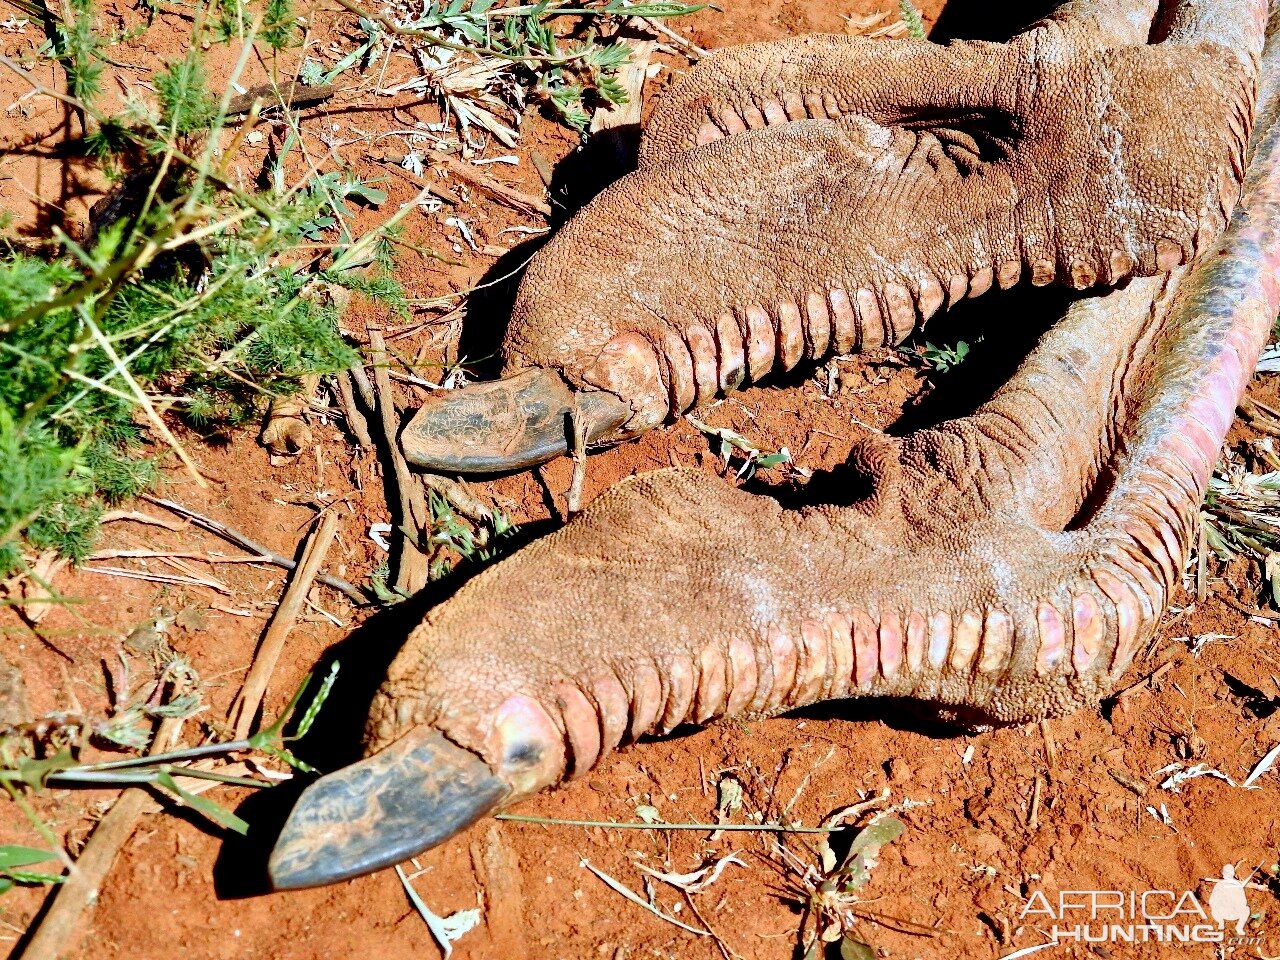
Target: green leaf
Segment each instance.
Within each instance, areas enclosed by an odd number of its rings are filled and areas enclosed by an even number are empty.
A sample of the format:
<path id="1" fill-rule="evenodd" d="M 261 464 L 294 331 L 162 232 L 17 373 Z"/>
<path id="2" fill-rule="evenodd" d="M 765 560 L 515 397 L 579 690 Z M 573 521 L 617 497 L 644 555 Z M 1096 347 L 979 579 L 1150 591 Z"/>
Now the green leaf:
<path id="1" fill-rule="evenodd" d="M 880 848 L 897 839 L 905 830 L 905 825 L 899 820 L 893 817 L 885 817 L 874 821 L 861 831 L 850 846 L 850 855 L 864 854 L 875 855 Z"/>
<path id="2" fill-rule="evenodd" d="M 689 415 L 687 419 L 699 430 L 709 436 L 718 438 L 725 444 L 747 453 L 759 453 L 759 448 L 745 437 L 729 428 L 721 428 L 713 427 Z"/>
<path id="3" fill-rule="evenodd" d="M 248 739 L 250 747 L 268 752 L 279 749 L 276 745 L 283 740 L 283 730 L 294 715 L 313 676 L 309 673 L 304 678 L 280 716 L 269 726 L 259 731 Z M 289 739 L 294 740 L 302 738 L 311 727 L 325 701 L 330 693 L 340 668 L 340 663 L 335 661 L 317 693 L 300 717 L 296 734 Z M 311 769 L 304 763 L 296 759 L 287 751 L 272 753 L 291 765 L 304 770 Z"/>
<path id="4" fill-rule="evenodd" d="M 331 666 L 329 674 L 325 678 L 315 696 L 304 712 L 298 723 L 295 738 L 300 739 L 307 734 L 335 683 L 340 666 L 339 662 L 335 660 Z"/>
<path id="5" fill-rule="evenodd" d="M 156 776 L 156 784 L 174 794 L 184 804 L 196 810 L 215 822 L 242 835 L 247 835 L 249 827 L 247 822 L 230 811 L 204 797 L 180 788 L 170 773 L 162 772 Z"/>
<path id="6" fill-rule="evenodd" d="M 853 939 L 846 935 L 840 940 L 840 954 L 841 960 L 875 960 L 876 956 L 875 951 L 866 943 Z"/>
<path id="7" fill-rule="evenodd" d="M 308 673 L 303 679 L 298 688 L 280 716 L 269 726 L 259 731 L 247 740 L 251 748 L 261 749 L 271 745 L 282 738 L 282 731 L 300 702 L 313 674 Z"/>
<path id="8" fill-rule="evenodd" d="M 759 457 L 757 461 L 757 465 L 762 468 L 771 468 L 791 461 L 791 456 L 789 452 L 784 450 L 777 453 Z"/>
<path id="9" fill-rule="evenodd" d="M 217 115 L 217 106 L 207 87 L 203 62 L 193 49 L 184 60 L 171 62 L 166 70 L 154 76 L 154 87 L 161 106 L 163 124 L 176 134 L 186 134 L 208 127 Z"/>
<path id="10" fill-rule="evenodd" d="M 19 779 L 34 789 L 44 788 L 47 777 L 54 773 L 74 766 L 75 762 L 69 750 L 65 748 L 52 757 L 41 761 L 33 760 L 23 761 L 18 768 Z"/>
<path id="11" fill-rule="evenodd" d="M 291 767 L 305 773 L 315 773 L 317 769 L 298 758 L 290 751 L 284 748 L 272 746 L 268 746 L 260 748 L 263 753 L 277 759 Z"/>
<path id="12" fill-rule="evenodd" d="M 386 191 L 371 187 L 358 181 L 354 181 L 343 188 L 343 195 L 358 198 L 373 206 L 377 206 L 386 201 L 388 195 Z"/>
<path id="13" fill-rule="evenodd" d="M 66 877 L 62 875 L 27 871 L 13 870 L 8 872 L 9 877 L 18 883 L 41 884 L 59 884 L 65 882 Z"/>
<path id="14" fill-rule="evenodd" d="M 877 863 L 881 848 L 899 837 L 905 830 L 905 825 L 893 816 L 875 820 L 862 830 L 852 843 L 847 856 L 838 873 L 846 892 L 854 890 L 869 882 L 871 871 Z"/>
<path id="15" fill-rule="evenodd" d="M 0 846 L 0 870 L 11 870 L 12 868 L 25 866 L 48 861 L 56 858 L 56 853 L 42 849 L 18 845 Z"/>
<path id="16" fill-rule="evenodd" d="M 625 5 L 615 0 L 604 11 L 611 14 L 629 16 L 639 16 L 653 18 L 662 18 L 684 16 L 707 8 L 708 4 L 687 4 L 672 2 L 662 2 L 640 3 Z"/>
<path id="17" fill-rule="evenodd" d="M 907 27 L 909 35 L 913 38 L 921 40 L 926 39 L 926 33 L 920 12 L 910 0 L 899 0 L 900 17 Z"/>

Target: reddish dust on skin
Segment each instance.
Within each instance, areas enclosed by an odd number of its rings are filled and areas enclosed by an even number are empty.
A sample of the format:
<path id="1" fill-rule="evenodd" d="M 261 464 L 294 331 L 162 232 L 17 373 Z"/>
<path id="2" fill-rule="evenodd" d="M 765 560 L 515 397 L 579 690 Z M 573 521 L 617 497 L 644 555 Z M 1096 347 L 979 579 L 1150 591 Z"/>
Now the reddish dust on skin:
<path id="1" fill-rule="evenodd" d="M 1257 572 L 1237 562 L 1210 579 L 1205 603 L 1179 592 L 1150 658 L 1139 658 L 1122 688 L 1168 665 L 1154 684 L 1125 697 L 1106 719 L 1091 710 L 1038 727 L 946 738 L 911 732 L 885 707 L 863 708 L 852 723 L 833 708 L 756 723 L 730 724 L 625 749 L 570 785 L 519 805 L 521 814 L 592 820 L 635 820 L 637 805 L 653 805 L 667 822 L 715 820 L 717 780 L 736 776 L 749 800 L 806 824 L 876 791 L 926 804 L 901 815 L 908 831 L 884 851 L 865 894 L 872 912 L 949 932 L 932 940 L 863 921 L 857 935 L 893 957 L 995 957 L 1041 940 L 1034 924 L 1019 921 L 1025 898 L 1038 891 L 1055 903 L 1059 890 L 1194 890 L 1205 904 L 1224 863 L 1269 869 L 1280 841 L 1274 815 L 1280 783 L 1272 773 L 1247 792 L 1212 778 L 1193 779 L 1178 793 L 1159 790 L 1153 772 L 1173 762 L 1203 762 L 1240 780 L 1280 738 L 1280 712 L 1253 711 L 1229 689 L 1225 676 L 1274 698 L 1280 666 L 1280 631 L 1239 612 L 1257 596 Z M 776 895 L 787 882 L 763 859 L 770 842 L 751 835 L 587 830 L 484 821 L 419 860 L 418 892 L 439 915 L 483 904 L 486 921 L 454 945 L 459 958 L 701 958 L 721 957 L 715 944 L 672 927 L 620 898 L 580 865 L 583 858 L 640 892 L 645 880 L 633 864 L 683 872 L 735 850 L 744 862 L 694 898 L 699 913 L 737 955 L 753 960 L 791 958 L 799 915 Z M 211 877 L 221 840 L 195 822 L 148 814 L 117 862 L 70 958 L 309 958 L 434 956 L 429 935 L 391 871 L 328 888 L 244 900 L 219 899 Z M 31 714 L 67 709 L 74 696 L 90 712 L 105 706 L 101 663 L 113 663 L 122 636 L 161 611 L 180 616 L 167 636 L 206 678 L 210 717 L 225 715 L 282 585 L 281 571 L 233 565 L 215 571 L 235 592 L 231 597 L 86 574 L 64 574 L 57 586 L 86 602 L 51 613 L 40 625 L 47 645 L 4 620 L 0 656 L 23 665 Z M 204 492 L 172 470 L 161 493 L 240 528 L 282 553 L 292 554 L 313 512 L 287 502 L 322 491 L 354 495 L 329 560 L 330 569 L 359 583 L 384 557 L 367 537 L 370 524 L 387 521 L 380 467 L 370 455 L 355 453 L 332 426 L 317 425 L 317 453 L 275 468 L 247 433 L 225 446 L 188 445 L 212 481 Z M 893 424 L 923 386 L 924 376 L 883 352 L 839 362 L 840 388 L 829 398 L 812 377 L 793 387 L 752 387 L 717 407 L 706 419 L 744 434 L 768 451 L 788 447 L 799 465 L 817 471 L 840 465 L 866 430 Z M 47 100 L 33 99 L 30 116 L 9 112 L 0 149 L 0 205 L 30 222 L 33 192 L 58 203 L 77 221 L 100 188 L 56 156 L 62 116 Z M 755 0 L 694 17 L 691 38 L 704 47 L 845 27 L 843 17 L 897 8 L 895 3 Z M 635 472 L 677 464 L 719 471 L 716 453 L 693 425 L 683 422 L 592 457 L 584 498 Z M 348 633 L 312 613 L 294 630 L 271 686 L 265 712 L 273 715 L 325 650 Z M 492 262 L 464 252 L 462 268 L 402 255 L 399 275 L 416 295 L 436 295 L 474 285 Z M 371 133 L 403 128 L 405 119 L 437 122 L 436 110 L 404 98 L 395 119 L 380 99 L 305 120 L 315 132 L 337 123 Z M 38 801 L 39 812 L 60 831 L 82 840 L 113 793 L 54 792 Z M 527 190 L 538 189 L 530 153 L 555 162 L 572 150 L 573 136 L 534 116 L 526 125 L 519 168 L 496 171 Z M 548 519 L 547 494 L 529 471 L 480 488 L 522 524 Z M 113 48 L 113 59 L 143 64 L 181 51 L 189 24 L 164 12 L 143 38 Z M 114 523 L 101 545 L 231 551 L 212 537 Z M 500 229 L 530 222 L 479 196 L 461 208 L 481 243 L 508 244 Z M 413 187 L 368 158 L 364 146 L 342 154 L 362 177 L 384 177 L 391 204 L 359 221 L 366 228 L 413 194 Z M 406 239 L 445 252 L 457 238 L 443 214 L 408 218 Z M 19 888 L 0 899 L 0 918 L 21 930 L 36 916 L 41 892 Z M 1280 954 L 1280 912 L 1268 894 L 1249 890 L 1250 906 L 1262 914 L 1263 954 Z M 12 805 L 3 806 L 0 843 L 40 843 Z M 440 360 L 436 327 L 395 342 L 402 354 Z M 570 482 L 570 463 L 562 458 L 540 472 L 560 505 Z M 679 895 L 657 883 L 657 903 L 691 925 L 702 925 Z M 902 656 L 928 641 L 925 627 L 903 623 Z M 1172 949 L 1124 944 L 1113 956 L 1166 958 Z M 326 13 L 313 34 L 320 43 L 347 42 Z M 28 36 L 0 34 L 0 50 L 11 56 L 31 48 Z M 316 603 L 352 622 L 346 602 L 322 589 Z M 136 15 L 108 5 L 107 20 L 123 34 Z M 1226 634 L 1194 656 L 1180 637 Z M 1273 382 L 1257 382 L 1250 393 L 1273 406 L 1280 401 Z M 1 76 L 0 104 L 25 92 L 11 76 Z M 357 305 L 346 326 L 358 331 L 370 317 Z M 246 149 L 246 167 L 263 159 L 264 147 Z M 1165 808 L 1176 832 L 1145 811 Z M 214 50 L 213 69 L 229 69 L 231 59 Z M 1237 424 L 1231 442 L 1257 437 Z M 764 471 L 764 483 L 787 483 L 777 471 Z M 1054 956 L 1086 956 L 1066 946 Z"/>

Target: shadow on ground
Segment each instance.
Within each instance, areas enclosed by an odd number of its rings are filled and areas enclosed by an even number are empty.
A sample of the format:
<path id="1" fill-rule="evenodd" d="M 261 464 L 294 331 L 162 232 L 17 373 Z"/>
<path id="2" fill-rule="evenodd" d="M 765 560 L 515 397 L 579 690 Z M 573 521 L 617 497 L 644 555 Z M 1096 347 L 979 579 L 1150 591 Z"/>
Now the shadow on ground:
<path id="1" fill-rule="evenodd" d="M 1006 381 L 1041 335 L 1063 314 L 1073 298 L 1066 291 L 1024 287 L 966 302 L 936 320 L 916 338 L 944 344 L 964 340 L 973 348 L 964 364 L 935 380 L 938 385 L 902 416 L 892 433 L 901 434 L 970 413 Z M 332 648 L 315 668 L 313 690 L 335 660 L 342 665 L 336 684 L 314 727 L 297 749 L 298 755 L 322 770 L 332 770 L 358 759 L 368 708 L 390 662 L 411 630 L 433 606 L 454 593 L 469 574 L 462 571 L 412 599 L 373 616 L 348 638 Z M 301 776 L 293 782 L 252 796 L 236 811 L 253 825 L 247 837 L 228 839 L 215 866 L 215 881 L 221 897 L 243 897 L 267 892 L 266 861 L 272 845 L 298 794 L 311 779 Z M 525 264 L 547 239 L 539 236 L 520 245 L 493 264 L 470 299 L 458 355 L 479 359 L 472 369 L 481 379 L 497 375 L 498 353 Z M 618 146 L 638 139 L 637 130 L 599 137 L 558 164 L 549 190 L 557 207 L 557 225 L 629 168 Z M 873 702 L 837 701 L 804 708 L 799 716 L 856 721 L 878 719 L 892 727 L 944 739 L 971 725 L 965 716 L 942 716 L 911 701 L 884 700 Z M 933 34 L 934 38 L 1003 39 L 1041 16 L 1053 4 L 957 0 L 948 5 Z M 815 475 L 803 489 L 781 492 L 776 488 L 759 488 L 790 506 L 828 502 L 848 502 L 857 494 L 859 478 L 847 467 Z M 810 365 L 774 383 L 798 383 L 814 372 Z M 522 542 L 544 534 L 551 523 L 524 528 Z M 665 740 L 678 740 L 694 730 L 682 727 Z"/>

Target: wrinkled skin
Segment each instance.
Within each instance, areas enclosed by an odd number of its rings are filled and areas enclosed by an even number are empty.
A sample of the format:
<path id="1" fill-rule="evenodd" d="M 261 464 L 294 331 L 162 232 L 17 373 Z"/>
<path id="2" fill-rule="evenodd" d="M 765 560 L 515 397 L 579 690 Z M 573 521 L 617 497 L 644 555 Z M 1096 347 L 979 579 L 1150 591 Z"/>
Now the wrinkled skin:
<path id="1" fill-rule="evenodd" d="M 896 42 L 819 35 L 729 49 L 704 60 L 661 101 L 642 139 L 640 170 L 615 184 L 573 218 L 533 260 L 521 285 L 503 347 L 506 375 L 543 370 L 549 390 L 570 386 L 592 402 L 589 436 L 600 443 L 636 435 L 744 383 L 822 356 L 900 342 L 947 304 L 1023 281 L 1086 288 L 1171 271 L 1216 239 L 1238 195 L 1253 95 L 1252 51 L 1241 18 L 1184 4 L 1157 30 L 1161 43 L 1149 45 L 1153 1 L 1122 5 L 1126 15 L 1073 3 L 1007 44 Z M 407 456 L 422 466 L 465 471 L 524 465 L 565 450 L 564 403 L 552 407 L 559 420 L 530 431 L 525 409 L 461 391 L 429 401 L 403 435 Z"/>
<path id="2" fill-rule="evenodd" d="M 369 718 L 367 760 L 321 779 L 303 795 L 272 856 L 272 877 L 280 888 L 328 882 L 389 864 L 449 836 L 494 808 L 587 771 L 622 742 L 678 725 L 732 716 L 766 716 L 817 701 L 848 696 L 910 697 L 967 723 L 1011 723 L 1064 714 L 1103 696 L 1152 636 L 1180 577 L 1197 509 L 1238 401 L 1280 305 L 1280 82 L 1280 44 L 1271 43 L 1262 62 L 1262 87 L 1243 197 L 1221 239 L 1201 235 L 1198 261 L 1074 303 L 1002 388 L 972 415 L 900 438 L 874 437 L 856 449 L 851 466 L 864 478 L 848 503 L 792 511 L 694 471 L 666 470 L 631 479 L 604 493 L 579 519 L 478 576 L 428 615 L 394 662 Z M 1266 7 L 1249 2 L 1219 5 L 1234 28 L 1250 116 Z M 679 100 L 662 119 L 660 149 L 709 138 L 703 99 Z M 1134 3 L 1107 5 L 1134 14 L 1105 20 L 1108 37 L 1145 36 L 1153 9 Z M 1169 164 L 1194 180 L 1221 160 L 1210 150 Z M 763 135 L 729 130 L 729 137 L 688 152 L 702 159 Z M 1067 35 L 1095 27 L 1064 21 L 1043 29 Z M 1100 231 L 1106 220 L 1086 204 L 1078 214 Z M 1092 7 L 1074 4 L 1060 16 L 1091 17 Z"/>

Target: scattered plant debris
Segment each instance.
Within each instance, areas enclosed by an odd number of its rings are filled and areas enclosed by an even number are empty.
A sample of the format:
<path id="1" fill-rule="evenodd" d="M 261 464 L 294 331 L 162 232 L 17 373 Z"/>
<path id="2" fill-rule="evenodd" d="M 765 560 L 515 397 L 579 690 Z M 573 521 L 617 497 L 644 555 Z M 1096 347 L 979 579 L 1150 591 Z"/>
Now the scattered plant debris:
<path id="1" fill-rule="evenodd" d="M 927 340 L 922 347 L 914 348 L 914 352 L 925 365 L 930 368 L 944 374 L 955 368 L 966 359 L 970 351 L 970 345 L 965 341 L 961 340 L 956 342 L 954 346 L 936 346 Z"/>
<path id="2" fill-rule="evenodd" d="M 419 874 L 407 875 L 401 865 L 396 865 L 395 870 L 411 903 L 425 922 L 432 936 L 440 947 L 445 960 L 449 960 L 453 951 L 453 943 L 478 925 L 482 917 L 482 912 L 478 907 L 456 912 L 445 917 L 434 914 L 410 882 Z"/>
<path id="3" fill-rule="evenodd" d="M 923 40 L 927 38 L 927 33 L 925 29 L 920 11 L 911 0 L 899 0 L 899 9 L 902 22 L 906 24 L 909 36 L 914 39 Z"/>
<path id="4" fill-rule="evenodd" d="M 785 447 L 774 453 L 768 453 L 742 435 L 727 427 L 713 427 L 692 416 L 687 416 L 688 421 L 708 437 L 719 440 L 718 454 L 724 462 L 726 469 L 733 469 L 735 460 L 741 460 L 734 473 L 737 479 L 750 479 L 758 469 L 766 469 L 793 462 L 790 451 Z"/>

